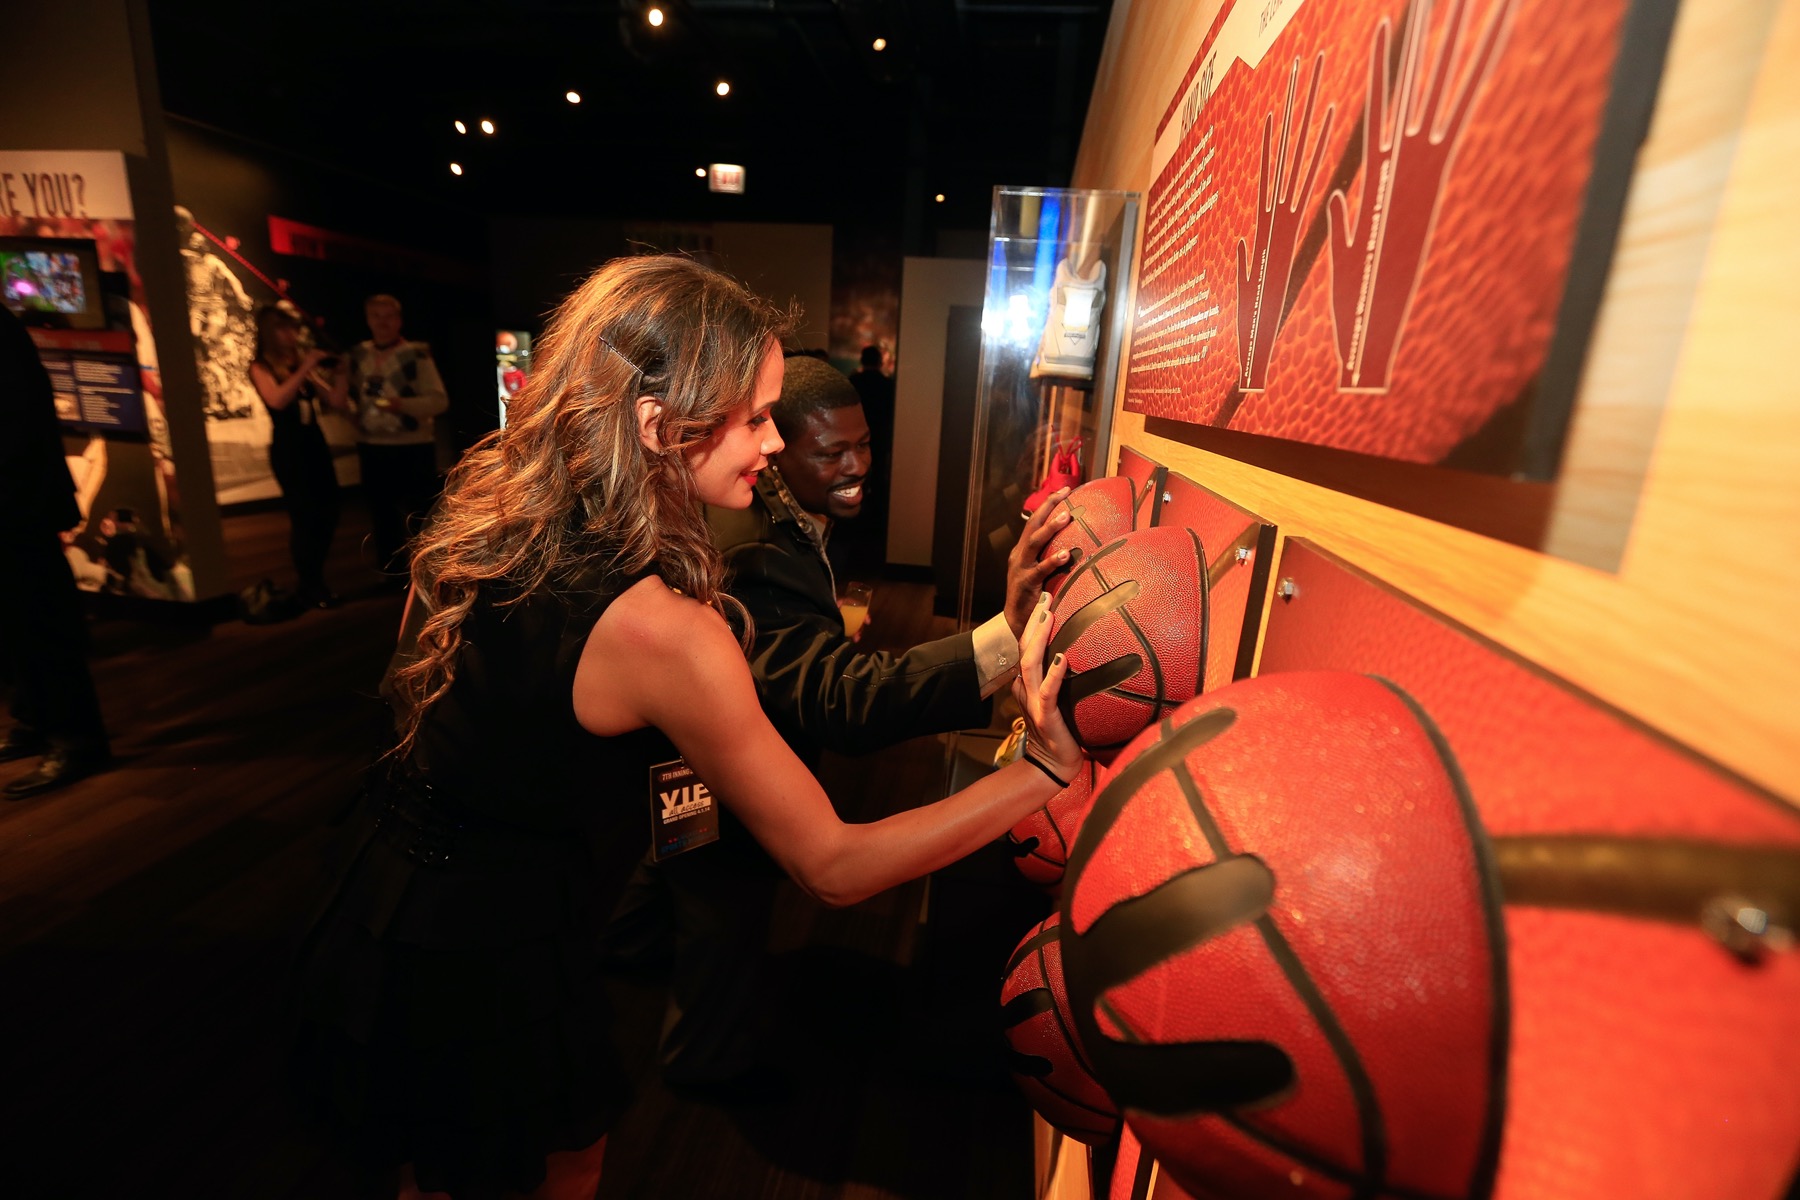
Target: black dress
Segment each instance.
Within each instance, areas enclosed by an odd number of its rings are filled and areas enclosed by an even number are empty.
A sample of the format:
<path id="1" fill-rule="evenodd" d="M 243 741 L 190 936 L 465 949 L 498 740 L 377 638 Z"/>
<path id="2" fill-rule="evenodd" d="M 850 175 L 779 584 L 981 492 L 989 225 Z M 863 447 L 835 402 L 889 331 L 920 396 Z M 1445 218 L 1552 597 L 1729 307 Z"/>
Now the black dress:
<path id="1" fill-rule="evenodd" d="M 290 518 L 290 554 L 295 567 L 300 595 L 310 602 L 330 595 L 325 583 L 324 568 L 339 519 L 339 488 L 330 448 L 317 420 L 322 402 L 315 387 L 309 382 L 303 383 L 292 403 L 281 409 L 266 406 L 273 425 L 268 457 Z"/>
<path id="2" fill-rule="evenodd" d="M 530 1191 L 542 1181 L 546 1154 L 587 1146 L 609 1129 L 628 1101 L 628 1086 L 612 1044 L 612 1024 L 595 949 L 599 926 L 649 842 L 648 766 L 675 757 L 671 743 L 653 728 L 609 739 L 589 735 L 575 722 L 571 696 L 577 662 L 594 621 L 624 586 L 616 580 L 579 597 L 536 595 L 512 607 L 480 603 L 467 617 L 453 685 L 428 712 L 407 763 L 382 772 L 359 808 L 329 900 L 300 949 L 296 995 L 300 1029 L 297 1064 L 301 1088 L 386 1162 L 412 1161 L 420 1188 L 466 1198 Z"/>

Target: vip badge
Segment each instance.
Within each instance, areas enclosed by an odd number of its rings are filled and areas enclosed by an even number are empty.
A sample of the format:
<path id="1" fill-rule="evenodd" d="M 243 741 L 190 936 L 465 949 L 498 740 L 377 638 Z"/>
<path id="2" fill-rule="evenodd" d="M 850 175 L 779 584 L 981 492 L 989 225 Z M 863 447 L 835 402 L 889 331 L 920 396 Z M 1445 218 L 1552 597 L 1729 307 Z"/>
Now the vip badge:
<path id="1" fill-rule="evenodd" d="M 710 791 L 682 758 L 651 766 L 649 774 L 653 856 L 660 861 L 719 839 L 718 807 Z"/>

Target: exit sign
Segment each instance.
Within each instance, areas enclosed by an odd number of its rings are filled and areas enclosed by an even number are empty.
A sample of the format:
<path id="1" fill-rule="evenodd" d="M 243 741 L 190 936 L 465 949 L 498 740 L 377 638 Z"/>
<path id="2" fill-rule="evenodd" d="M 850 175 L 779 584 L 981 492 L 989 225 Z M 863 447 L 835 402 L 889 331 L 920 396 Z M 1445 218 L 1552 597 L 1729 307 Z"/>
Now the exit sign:
<path id="1" fill-rule="evenodd" d="M 714 163 L 710 165 L 708 178 L 710 190 L 714 192 L 740 194 L 745 193 L 745 170 L 743 166 L 735 164 Z"/>

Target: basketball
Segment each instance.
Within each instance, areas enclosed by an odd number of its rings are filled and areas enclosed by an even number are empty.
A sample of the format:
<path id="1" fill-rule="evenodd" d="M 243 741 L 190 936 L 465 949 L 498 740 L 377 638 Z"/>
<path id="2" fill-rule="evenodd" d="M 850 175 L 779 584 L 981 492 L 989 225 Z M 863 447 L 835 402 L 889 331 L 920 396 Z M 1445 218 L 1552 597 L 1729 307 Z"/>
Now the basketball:
<path id="1" fill-rule="evenodd" d="M 1092 1145 L 1108 1140 L 1119 1127 L 1118 1111 L 1094 1079 L 1072 1036 L 1058 948 L 1059 917 L 1054 913 L 1026 934 L 1009 960 L 1001 994 L 1003 1030 L 1009 1046 L 1009 1070 L 1033 1107 L 1053 1126 L 1073 1139 Z"/>
<path id="2" fill-rule="evenodd" d="M 1090 759 L 1085 761 L 1070 786 L 1053 796 L 1048 803 L 1016 824 L 1008 835 L 1009 845 L 1021 873 L 1032 882 L 1046 888 L 1055 888 L 1062 881 L 1070 847 L 1091 805 L 1098 766 Z"/>
<path id="3" fill-rule="evenodd" d="M 1060 946 L 1076 1040 L 1145 1149 L 1184 1189 L 1218 1198 L 1388 1196 L 1490 1197 L 1504 1120 L 1510 1018 L 1505 936 L 1493 856 L 1457 766 L 1429 717 L 1399 689 L 1372 676 L 1324 671 L 1275 674 L 1236 683 L 1185 705 L 1133 742 L 1106 772 L 1067 865 Z"/>
<path id="4" fill-rule="evenodd" d="M 1052 633 L 1048 654 L 1065 653 L 1069 665 L 1058 703 L 1072 733 L 1088 752 L 1104 760 L 1147 726 L 1203 689 L 1209 611 L 1207 565 L 1198 537 L 1189 529 L 1174 526 L 1133 531 L 1103 547 L 1074 568 L 1051 605 Z"/>
<path id="5" fill-rule="evenodd" d="M 1084 559 L 1135 528 L 1136 488 L 1131 479 L 1121 476 L 1109 476 L 1089 482 L 1073 489 L 1056 510 L 1070 513 L 1071 521 L 1044 547 L 1040 562 L 1067 548 L 1071 553 L 1071 562 L 1045 580 L 1044 590 L 1055 594 L 1070 572 Z"/>

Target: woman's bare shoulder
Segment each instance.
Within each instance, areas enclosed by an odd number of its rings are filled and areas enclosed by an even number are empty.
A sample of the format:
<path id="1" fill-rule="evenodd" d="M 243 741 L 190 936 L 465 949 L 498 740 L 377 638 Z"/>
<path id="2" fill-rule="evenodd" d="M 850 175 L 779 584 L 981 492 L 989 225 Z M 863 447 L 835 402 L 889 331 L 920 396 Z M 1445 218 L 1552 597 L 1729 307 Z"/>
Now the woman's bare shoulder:
<path id="1" fill-rule="evenodd" d="M 633 584 L 612 601 L 596 621 L 594 635 L 621 647 L 638 646 L 651 650 L 674 651 L 700 644 L 706 645 L 721 637 L 734 641 L 723 620 L 715 610 L 667 586 L 658 575 L 649 575 Z"/>
<path id="2" fill-rule="evenodd" d="M 728 671 L 734 661 L 747 677 L 741 652 L 724 621 L 714 610 L 666 586 L 659 577 L 649 576 L 633 584 L 606 607 L 587 639 L 575 679 L 576 716 L 589 731 L 608 735 L 647 724 L 664 725 L 678 715 L 679 704 L 697 695 L 716 692 L 719 672 Z"/>

